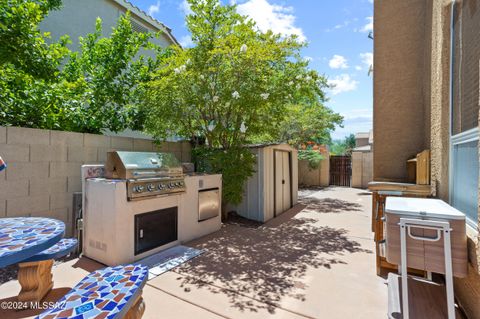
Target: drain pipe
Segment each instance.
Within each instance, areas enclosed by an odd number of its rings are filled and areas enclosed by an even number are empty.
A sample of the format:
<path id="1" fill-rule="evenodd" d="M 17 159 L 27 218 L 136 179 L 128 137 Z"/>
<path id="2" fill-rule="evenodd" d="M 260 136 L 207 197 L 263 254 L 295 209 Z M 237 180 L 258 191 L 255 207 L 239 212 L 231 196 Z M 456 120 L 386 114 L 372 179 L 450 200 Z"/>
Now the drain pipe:
<path id="1" fill-rule="evenodd" d="M 449 173 L 448 172 L 449 180 L 448 182 L 449 186 L 449 193 L 448 195 L 450 204 L 452 200 L 453 172 L 453 147 L 451 139 L 453 132 L 453 111 L 454 87 L 454 79 L 453 81 L 454 71 L 453 67 L 454 61 L 454 47 L 455 43 L 454 32 L 454 22 L 455 8 L 456 0 L 452 0 L 451 5 L 450 30 L 450 38 L 449 77 L 449 112 L 450 110 L 449 119 L 449 137 L 448 135 L 449 143 L 449 165 L 448 163 Z"/>

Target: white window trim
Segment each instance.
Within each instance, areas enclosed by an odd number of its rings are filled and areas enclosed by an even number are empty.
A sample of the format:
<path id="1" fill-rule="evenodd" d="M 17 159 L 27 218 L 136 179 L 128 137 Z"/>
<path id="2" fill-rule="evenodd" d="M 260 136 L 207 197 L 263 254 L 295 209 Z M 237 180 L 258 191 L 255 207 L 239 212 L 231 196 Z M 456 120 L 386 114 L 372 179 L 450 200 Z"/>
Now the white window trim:
<path id="1" fill-rule="evenodd" d="M 480 132 L 479 127 L 477 127 L 452 136 L 450 138 L 450 142 L 449 178 L 449 202 L 452 203 L 453 189 L 453 154 L 454 146 L 463 144 L 475 141 L 479 141 L 479 148 L 480 146 Z M 466 218 L 466 225 L 473 229 L 477 234 L 479 230 L 478 217 L 477 215 L 477 220 L 473 220 L 467 217 Z"/>

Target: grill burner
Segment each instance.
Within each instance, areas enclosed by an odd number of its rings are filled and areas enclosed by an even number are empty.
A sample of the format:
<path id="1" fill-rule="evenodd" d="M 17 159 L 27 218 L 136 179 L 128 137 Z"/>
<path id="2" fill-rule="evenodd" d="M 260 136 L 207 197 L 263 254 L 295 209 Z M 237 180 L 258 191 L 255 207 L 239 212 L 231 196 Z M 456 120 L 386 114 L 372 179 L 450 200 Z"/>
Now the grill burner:
<path id="1" fill-rule="evenodd" d="M 127 196 L 128 200 L 144 199 L 153 196 L 183 192 L 185 191 L 185 186 L 183 170 L 181 164 L 172 153 L 137 152 L 128 152 L 116 151 L 107 153 L 107 160 L 105 166 L 105 177 L 113 179 L 127 179 Z"/>

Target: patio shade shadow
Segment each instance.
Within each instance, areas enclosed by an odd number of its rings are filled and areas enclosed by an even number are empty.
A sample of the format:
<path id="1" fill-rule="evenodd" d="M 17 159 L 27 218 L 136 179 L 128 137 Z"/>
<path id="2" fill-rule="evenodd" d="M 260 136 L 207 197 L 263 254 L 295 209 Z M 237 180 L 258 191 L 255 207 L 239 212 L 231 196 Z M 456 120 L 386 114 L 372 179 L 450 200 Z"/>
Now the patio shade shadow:
<path id="1" fill-rule="evenodd" d="M 84 270 L 88 273 L 90 273 L 107 266 L 86 257 L 82 256 L 71 266 L 74 268 L 79 268 Z"/>
<path id="2" fill-rule="evenodd" d="M 299 198 L 298 202 L 303 205 L 307 206 L 305 211 L 311 211 L 319 213 L 334 213 L 357 212 L 363 212 L 363 206 L 357 203 L 356 203 L 335 198 L 323 198 L 307 197 Z"/>
<path id="3" fill-rule="evenodd" d="M 360 252 L 372 252 L 362 248 L 359 243 L 348 238 L 347 230 L 315 225 L 316 220 L 307 218 L 292 218 L 288 216 L 285 222 L 271 227 L 267 225 L 257 228 L 243 227 L 237 223 L 233 225 L 228 223 L 218 232 L 189 245 L 207 252 L 174 270 L 183 276 L 178 278 L 180 286 L 187 292 L 193 287 L 205 288 L 214 293 L 227 294 L 231 306 L 244 311 L 256 312 L 262 308 L 274 313 L 283 298 L 288 297 L 304 301 L 306 285 L 304 278 L 309 267 L 323 268 L 328 270 L 340 264 L 345 264 L 342 255 Z M 252 298 L 262 303 L 253 303 L 243 296 Z"/>

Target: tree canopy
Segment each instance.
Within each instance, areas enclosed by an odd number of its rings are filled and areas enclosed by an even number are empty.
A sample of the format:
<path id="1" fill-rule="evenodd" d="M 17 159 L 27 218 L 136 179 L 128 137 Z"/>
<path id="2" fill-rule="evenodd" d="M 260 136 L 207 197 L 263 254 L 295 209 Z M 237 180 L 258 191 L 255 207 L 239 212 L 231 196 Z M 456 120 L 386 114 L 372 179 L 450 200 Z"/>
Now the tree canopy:
<path id="1" fill-rule="evenodd" d="M 80 39 L 81 47 L 79 52 L 72 52 L 68 49 L 69 39 L 67 35 L 54 42 L 48 33 L 42 33 L 38 26 L 50 10 L 55 10 L 61 7 L 61 0 L 1 0 L 0 8 L 0 125 L 8 125 L 72 131 L 98 133 L 103 129 L 118 131 L 128 127 L 135 129 L 142 128 L 144 118 L 139 110 L 140 96 L 142 92 L 141 83 L 147 81 L 160 60 L 161 55 L 157 55 L 160 59 L 141 57 L 145 50 L 158 50 L 149 41 L 153 34 L 133 32 L 129 14 L 120 17 L 116 26 L 109 37 L 102 37 L 101 20 L 97 20 L 95 32 Z"/>
<path id="2" fill-rule="evenodd" d="M 350 155 L 355 147 L 356 143 L 355 136 L 354 134 L 351 134 L 347 136 L 342 140 L 335 140 L 331 142 L 330 147 L 330 153 L 334 155 Z"/>
<path id="3" fill-rule="evenodd" d="M 174 48 L 164 61 L 148 88 L 148 104 L 147 130 L 161 139 L 173 134 L 189 138 L 204 136 L 209 146 L 227 148 L 243 145 L 254 140 L 288 140 L 290 136 L 296 134 L 290 129 L 296 125 L 295 131 L 305 133 L 305 123 L 309 121 L 319 124 L 318 130 L 323 132 L 331 128 L 331 123 L 339 122 L 341 118 L 323 106 L 325 99 L 323 90 L 326 86 L 326 79 L 315 71 L 308 68 L 308 62 L 301 57 L 301 49 L 304 45 L 295 36 L 285 37 L 269 32 L 263 33 L 258 30 L 253 22 L 238 14 L 235 6 L 223 5 L 218 0 L 188 0 L 193 13 L 187 17 L 187 26 L 192 35 L 193 47 L 184 49 Z M 295 123 L 291 121 L 293 113 L 304 115 L 308 120 L 299 120 Z"/>

